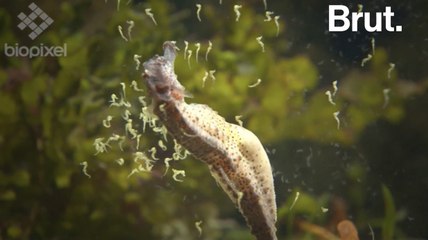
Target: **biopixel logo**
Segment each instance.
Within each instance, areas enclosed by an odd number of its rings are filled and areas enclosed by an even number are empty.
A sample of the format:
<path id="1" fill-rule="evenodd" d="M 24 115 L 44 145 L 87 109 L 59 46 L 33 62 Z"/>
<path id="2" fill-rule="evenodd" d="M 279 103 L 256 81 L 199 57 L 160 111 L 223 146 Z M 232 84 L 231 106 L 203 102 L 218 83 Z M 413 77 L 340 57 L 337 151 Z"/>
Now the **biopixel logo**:
<path id="1" fill-rule="evenodd" d="M 28 27 L 31 31 L 28 35 L 28 37 L 34 40 L 48 28 L 54 21 L 51 17 L 50 17 L 38 6 L 34 3 L 32 3 L 27 6 L 31 11 L 28 15 L 22 12 L 17 15 L 17 18 L 21 21 L 17 26 L 20 30 L 24 30 Z M 4 52 L 6 56 L 11 57 L 27 57 L 31 58 L 36 57 L 41 57 L 52 56 L 54 57 L 67 56 L 67 46 L 64 42 L 64 46 L 47 46 L 43 43 L 37 46 L 21 46 L 16 42 L 13 47 L 5 42 L 4 48 Z"/>
<path id="2" fill-rule="evenodd" d="M 51 18 L 42 10 L 34 3 L 32 3 L 28 6 L 32 11 L 28 16 L 22 12 L 17 16 L 21 21 L 18 25 L 19 29 L 23 30 L 27 27 L 31 29 L 32 31 L 28 36 L 33 40 L 39 35 L 49 26 L 54 22 L 52 18 Z M 38 25 L 33 21 L 39 17 L 42 21 L 42 23 Z"/>

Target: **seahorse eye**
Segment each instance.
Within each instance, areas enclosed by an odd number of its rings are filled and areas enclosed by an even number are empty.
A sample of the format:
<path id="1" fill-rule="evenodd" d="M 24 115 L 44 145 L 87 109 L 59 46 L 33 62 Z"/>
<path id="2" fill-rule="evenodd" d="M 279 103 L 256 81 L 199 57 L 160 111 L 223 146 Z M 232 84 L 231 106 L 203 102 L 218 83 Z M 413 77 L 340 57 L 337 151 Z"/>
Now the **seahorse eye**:
<path id="1" fill-rule="evenodd" d="M 159 94 L 164 94 L 168 92 L 169 91 L 169 87 L 168 86 L 164 86 L 156 85 L 156 92 Z"/>

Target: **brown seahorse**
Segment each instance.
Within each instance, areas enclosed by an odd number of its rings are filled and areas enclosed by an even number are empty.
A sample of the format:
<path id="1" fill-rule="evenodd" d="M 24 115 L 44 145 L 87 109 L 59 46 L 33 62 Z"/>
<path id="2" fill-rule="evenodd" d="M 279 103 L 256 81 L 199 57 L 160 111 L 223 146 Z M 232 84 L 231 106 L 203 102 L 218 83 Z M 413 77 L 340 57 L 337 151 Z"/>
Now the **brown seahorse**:
<path id="1" fill-rule="evenodd" d="M 164 56 L 155 56 L 142 64 L 145 69 L 143 77 L 152 101 L 153 111 L 175 139 L 196 158 L 207 164 L 213 177 L 239 209 L 251 229 L 252 234 L 259 240 L 276 240 L 276 206 L 272 172 L 268 157 L 258 138 L 250 131 L 240 126 L 226 122 L 224 118 L 206 105 L 198 104 L 187 104 L 184 100 L 185 95 L 184 88 L 179 82 L 174 71 L 174 62 L 176 55 L 176 47 L 174 42 L 165 42 L 163 46 L 164 50 Z"/>

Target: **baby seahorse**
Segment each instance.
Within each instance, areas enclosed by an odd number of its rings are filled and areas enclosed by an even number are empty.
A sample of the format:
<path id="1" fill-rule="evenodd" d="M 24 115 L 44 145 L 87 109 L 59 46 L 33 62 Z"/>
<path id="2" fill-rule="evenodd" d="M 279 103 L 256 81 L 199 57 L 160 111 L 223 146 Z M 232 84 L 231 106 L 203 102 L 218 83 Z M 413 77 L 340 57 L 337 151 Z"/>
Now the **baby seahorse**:
<path id="1" fill-rule="evenodd" d="M 251 229 L 252 234 L 259 240 L 277 240 L 275 224 L 277 219 L 275 196 L 271 166 L 267 155 L 259 139 L 250 131 L 238 125 L 229 123 L 216 112 L 206 105 L 198 104 L 188 104 L 184 101 L 185 90 L 178 80 L 174 70 L 174 62 L 176 55 L 174 42 L 165 42 L 163 46 L 164 56 L 156 56 L 143 63 L 145 70 L 143 77 L 152 101 L 153 110 L 173 137 L 196 158 L 207 164 L 213 177 L 239 209 Z"/>

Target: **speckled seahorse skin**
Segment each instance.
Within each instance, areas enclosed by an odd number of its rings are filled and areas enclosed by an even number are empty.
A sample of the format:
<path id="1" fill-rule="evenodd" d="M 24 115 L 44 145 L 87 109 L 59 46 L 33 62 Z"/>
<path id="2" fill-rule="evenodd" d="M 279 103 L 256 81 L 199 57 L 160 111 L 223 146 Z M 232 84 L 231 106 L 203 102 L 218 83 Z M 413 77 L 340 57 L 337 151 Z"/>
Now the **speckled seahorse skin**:
<path id="1" fill-rule="evenodd" d="M 266 153 L 258 138 L 250 131 L 238 125 L 229 123 L 208 106 L 199 104 L 187 104 L 184 100 L 184 88 L 178 81 L 174 72 L 175 46 L 172 42 L 165 42 L 164 47 L 164 56 L 155 56 L 144 63 L 145 72 L 143 76 L 152 100 L 153 110 L 171 134 L 178 142 L 198 159 L 206 163 L 209 167 L 211 173 L 217 182 L 228 195 L 242 213 L 251 229 L 252 234 L 259 240 L 271 240 L 276 239 L 276 208 L 274 187 L 271 167 Z"/>

